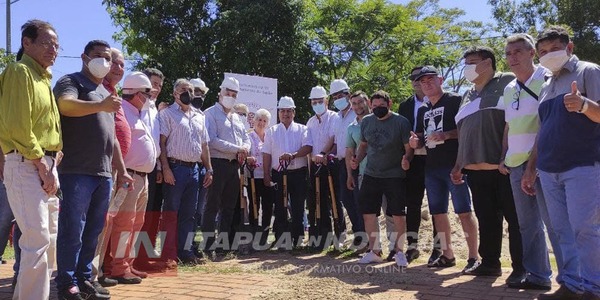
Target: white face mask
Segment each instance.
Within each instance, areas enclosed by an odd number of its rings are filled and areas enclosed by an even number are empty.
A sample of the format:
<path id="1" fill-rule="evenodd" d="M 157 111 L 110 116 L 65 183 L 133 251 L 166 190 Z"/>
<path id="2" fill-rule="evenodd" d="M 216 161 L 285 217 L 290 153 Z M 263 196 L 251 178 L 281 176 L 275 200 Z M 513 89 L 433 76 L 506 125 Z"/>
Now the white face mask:
<path id="1" fill-rule="evenodd" d="M 479 75 L 476 71 L 477 64 L 471 64 L 469 65 L 465 65 L 464 71 L 464 75 L 467 80 L 471 82 L 472 82 L 477 79 Z"/>
<path id="2" fill-rule="evenodd" d="M 108 73 L 110 71 L 111 63 L 104 58 L 100 57 L 96 58 L 94 58 L 89 61 L 87 65 L 88 68 L 90 72 L 94 77 L 99 78 L 104 78 Z"/>
<path id="3" fill-rule="evenodd" d="M 318 104 L 312 105 L 312 108 L 314 112 L 318 115 L 319 115 L 323 114 L 326 110 L 325 104 L 324 103 L 320 103 Z"/>
<path id="4" fill-rule="evenodd" d="M 230 109 L 234 106 L 236 99 L 232 97 L 228 96 L 223 96 L 221 103 L 225 108 Z"/>
<path id="5" fill-rule="evenodd" d="M 564 50 L 560 50 L 547 53 L 543 56 L 539 58 L 540 64 L 544 67 L 548 69 L 553 72 L 557 72 L 560 71 L 569 58 L 566 49 Z"/>
<path id="6" fill-rule="evenodd" d="M 334 105 L 338 111 L 340 111 L 348 107 L 349 101 L 348 103 L 347 98 L 343 97 L 345 98 L 341 98 L 334 101 Z"/>

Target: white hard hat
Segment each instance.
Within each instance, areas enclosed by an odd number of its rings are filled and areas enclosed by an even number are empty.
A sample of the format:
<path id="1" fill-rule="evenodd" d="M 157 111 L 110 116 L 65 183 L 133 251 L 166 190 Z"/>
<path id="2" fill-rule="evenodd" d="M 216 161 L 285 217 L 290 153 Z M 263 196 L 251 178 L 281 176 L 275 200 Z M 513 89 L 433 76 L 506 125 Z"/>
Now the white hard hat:
<path id="1" fill-rule="evenodd" d="M 310 94 L 310 99 L 318 99 L 328 97 L 327 92 L 324 87 L 320 86 L 316 86 L 312 88 Z"/>
<path id="2" fill-rule="evenodd" d="M 296 108 L 294 101 L 291 97 L 287 96 L 282 96 L 284 97 L 281 97 L 277 106 L 278 109 L 285 109 L 292 108 Z"/>
<path id="3" fill-rule="evenodd" d="M 195 79 L 191 79 L 190 82 L 194 88 L 200 88 L 205 94 L 207 93 L 209 89 L 206 85 L 204 81 L 199 78 L 193 78 Z"/>
<path id="4" fill-rule="evenodd" d="M 345 80 L 341 79 L 336 79 L 330 83 L 330 95 L 346 90 L 347 91 L 349 91 L 349 87 Z"/>
<path id="5" fill-rule="evenodd" d="M 149 92 L 154 90 L 152 87 L 151 81 L 149 79 L 144 73 L 136 71 L 129 74 L 125 77 L 122 89 L 123 94 L 134 94 L 141 91 L 145 92 Z"/>
<path id="6" fill-rule="evenodd" d="M 239 86 L 239 82 L 236 78 L 232 77 L 227 77 L 226 79 L 225 77 L 220 87 L 222 89 L 224 88 L 232 90 L 236 92 L 239 92 L 240 88 Z"/>

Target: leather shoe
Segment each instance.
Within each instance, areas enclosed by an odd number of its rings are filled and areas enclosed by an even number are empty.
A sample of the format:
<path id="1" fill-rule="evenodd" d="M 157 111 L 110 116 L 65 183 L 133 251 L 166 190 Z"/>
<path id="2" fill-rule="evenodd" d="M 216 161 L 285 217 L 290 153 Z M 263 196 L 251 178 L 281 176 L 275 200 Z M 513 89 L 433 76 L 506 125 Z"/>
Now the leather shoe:
<path id="1" fill-rule="evenodd" d="M 467 270 L 466 271 L 462 273 L 466 275 L 479 276 L 489 276 L 498 277 L 502 275 L 502 271 L 500 267 L 494 268 L 496 267 L 489 267 L 485 265 L 481 264 L 479 266 L 473 269 Z"/>
<path id="2" fill-rule="evenodd" d="M 582 297 L 582 295 L 572 291 L 562 284 L 559 289 L 553 293 L 551 294 L 540 294 L 537 299 L 540 300 L 580 300 Z"/>
<path id="3" fill-rule="evenodd" d="M 111 278 L 115 280 L 120 284 L 140 284 L 142 281 L 142 279 L 134 274 L 128 273 L 129 274 L 124 274 L 121 276 L 112 276 Z"/>
<path id="4" fill-rule="evenodd" d="M 531 290 L 545 290 L 547 291 L 551 290 L 551 285 L 550 283 L 546 285 L 542 284 L 538 284 L 530 281 L 526 278 L 519 282 L 508 282 L 507 285 L 510 288 L 516 289 Z"/>
<path id="5" fill-rule="evenodd" d="M 115 280 L 104 276 L 98 278 L 98 282 L 104 287 L 109 287 L 117 285 L 119 283 Z"/>
<path id="6" fill-rule="evenodd" d="M 505 281 L 505 283 L 510 284 L 518 284 L 525 280 L 527 276 L 527 274 L 525 271 L 521 271 L 513 270 L 510 275 L 509 275 Z"/>

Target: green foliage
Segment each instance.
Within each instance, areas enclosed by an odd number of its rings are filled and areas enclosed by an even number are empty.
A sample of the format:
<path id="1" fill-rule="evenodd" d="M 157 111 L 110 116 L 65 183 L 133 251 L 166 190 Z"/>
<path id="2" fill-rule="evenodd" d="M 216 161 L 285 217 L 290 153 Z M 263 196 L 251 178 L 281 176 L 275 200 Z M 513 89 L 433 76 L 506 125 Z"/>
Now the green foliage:
<path id="1" fill-rule="evenodd" d="M 16 54 L 6 54 L 6 50 L 1 48 L 0 49 L 0 73 L 4 70 L 9 63 L 14 62 L 16 58 L 15 55 Z"/>

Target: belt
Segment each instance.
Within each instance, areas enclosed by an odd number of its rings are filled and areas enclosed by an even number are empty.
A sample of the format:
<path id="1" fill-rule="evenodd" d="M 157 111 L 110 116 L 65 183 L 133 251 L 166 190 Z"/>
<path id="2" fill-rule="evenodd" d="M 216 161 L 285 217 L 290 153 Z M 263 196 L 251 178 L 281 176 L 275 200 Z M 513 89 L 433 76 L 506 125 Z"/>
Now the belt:
<path id="1" fill-rule="evenodd" d="M 136 174 L 142 177 L 146 177 L 148 173 L 142 172 L 127 168 L 126 170 L 131 173 Z"/>
<path id="2" fill-rule="evenodd" d="M 296 173 L 305 172 L 307 171 L 307 167 L 299 167 L 301 168 L 293 169 L 289 169 L 285 171 L 289 174 L 293 174 Z M 277 171 L 276 169 L 272 169 L 272 172 L 281 173 L 285 172 L 283 171 Z"/>
<path id="3" fill-rule="evenodd" d="M 44 155 L 46 156 L 50 156 L 54 158 L 56 158 L 56 157 L 58 153 L 58 151 L 50 151 L 44 150 Z M 19 153 L 15 150 L 12 150 L 6 153 L 7 154 L 15 153 L 17 154 Z"/>
<path id="4" fill-rule="evenodd" d="M 168 162 L 174 164 L 181 165 L 192 168 L 195 167 L 196 163 L 197 162 L 188 162 L 180 160 L 173 158 L 168 158 Z"/>
<path id="5" fill-rule="evenodd" d="M 213 158 L 211 159 L 222 161 L 229 163 L 236 163 L 238 162 L 237 159 L 233 159 L 217 158 Z"/>

